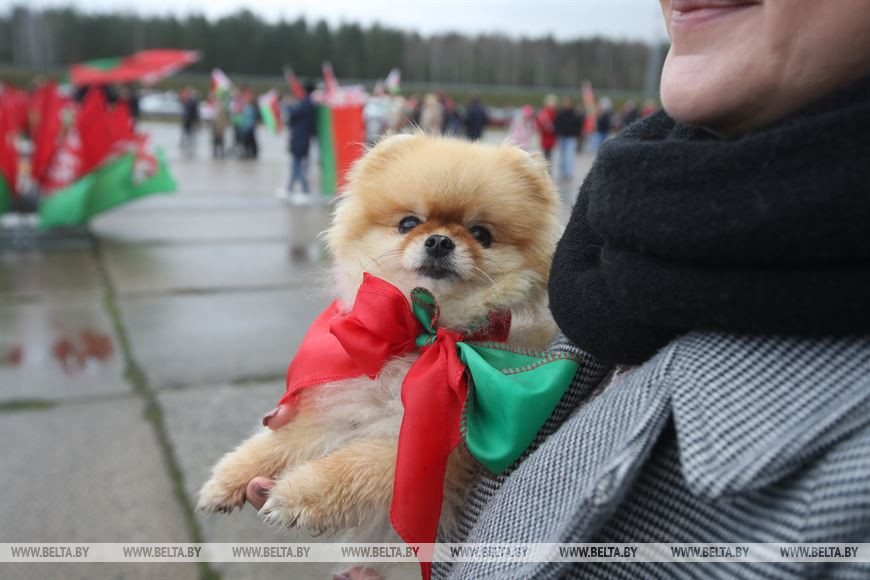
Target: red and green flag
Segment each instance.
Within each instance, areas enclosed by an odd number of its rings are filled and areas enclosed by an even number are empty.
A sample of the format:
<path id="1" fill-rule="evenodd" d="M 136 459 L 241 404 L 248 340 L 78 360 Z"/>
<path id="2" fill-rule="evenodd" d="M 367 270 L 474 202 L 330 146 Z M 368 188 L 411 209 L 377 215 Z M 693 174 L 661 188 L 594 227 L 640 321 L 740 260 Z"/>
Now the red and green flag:
<path id="1" fill-rule="evenodd" d="M 97 214 L 132 200 L 151 194 L 172 192 L 177 187 L 168 170 L 162 151 L 158 150 L 154 155 L 147 153 L 145 136 L 137 136 L 126 151 L 111 157 L 97 168 L 64 187 L 53 192 L 41 200 L 39 208 L 40 223 L 42 227 L 66 226 L 83 224 Z"/>
<path id="2" fill-rule="evenodd" d="M 401 76 L 400 69 L 396 68 L 392 68 L 386 78 L 384 83 L 384 87 L 389 93 L 394 94 L 399 94 L 401 90 L 400 85 L 400 80 Z"/>
<path id="3" fill-rule="evenodd" d="M 10 209 L 14 195 L 12 189 L 8 186 L 4 175 L 0 173 L 0 214 L 4 213 Z"/>
<path id="4" fill-rule="evenodd" d="M 15 144 L 16 131 L 15 120 L 7 109 L 0 107 L 0 213 L 7 211 L 11 205 L 16 194 L 16 186 L 18 171 L 18 156 Z"/>
<path id="5" fill-rule="evenodd" d="M 165 49 L 142 50 L 129 56 L 96 59 L 70 65 L 70 79 L 72 84 L 79 86 L 117 83 L 140 82 L 146 85 L 151 85 L 173 74 L 179 70 L 199 60 L 200 56 L 196 51 Z"/>
<path id="6" fill-rule="evenodd" d="M 339 85 L 332 66 L 330 62 L 324 62 L 322 65 L 322 69 L 325 88 L 327 95 L 331 95 L 337 92 L 339 88 Z"/>
<path id="7" fill-rule="evenodd" d="M 321 189 L 324 194 L 336 194 L 344 187 L 347 175 L 353 163 L 363 155 L 365 148 L 365 128 L 363 116 L 363 107 L 365 103 L 365 93 L 362 86 L 340 87 L 331 65 L 327 62 L 323 64 L 325 91 L 315 91 L 313 98 L 317 105 L 317 135 L 320 152 L 321 172 Z"/>
<path id="8" fill-rule="evenodd" d="M 258 104 L 263 122 L 272 133 L 280 133 L 282 126 L 282 121 L 280 107 L 277 90 L 272 89 L 258 98 Z"/>
<path id="9" fill-rule="evenodd" d="M 220 98 L 224 98 L 230 91 L 233 87 L 233 84 L 226 74 L 219 68 L 213 68 L 211 74 L 211 94 Z"/>
<path id="10" fill-rule="evenodd" d="M 582 100 L 586 113 L 583 130 L 583 135 L 588 135 L 594 132 L 596 126 L 597 112 L 594 92 L 591 84 L 588 80 L 584 80 L 582 84 L 581 91 Z"/>
<path id="11" fill-rule="evenodd" d="M 353 163 L 364 154 L 365 130 L 362 112 L 362 104 L 353 103 L 338 105 L 323 103 L 317 107 L 317 131 L 321 164 L 321 189 L 324 194 L 334 194 L 340 192 L 346 181 L 346 176 Z"/>
<path id="12" fill-rule="evenodd" d="M 175 191 L 175 186 L 162 153 L 152 154 L 148 151 L 146 136 L 134 132 L 129 110 L 125 102 L 109 107 L 102 90 L 89 90 L 82 104 L 75 111 L 75 120 L 58 138 L 56 149 L 50 156 L 51 160 L 40 183 L 43 196 L 40 200 L 39 210 L 40 222 L 43 227 L 69 226 L 82 224 L 95 215 L 126 202 L 149 194 Z"/>
<path id="13" fill-rule="evenodd" d="M 292 95 L 296 99 L 302 99 L 306 96 L 306 92 L 295 73 L 291 67 L 284 67 L 284 76 Z"/>
<path id="14" fill-rule="evenodd" d="M 55 84 L 50 82 L 39 86 L 34 93 L 31 105 L 31 137 L 34 143 L 34 150 L 31 159 L 31 173 L 33 177 L 41 186 L 45 185 L 48 171 L 62 141 L 64 133 L 72 123 L 75 109 L 72 100 L 60 94 Z"/>

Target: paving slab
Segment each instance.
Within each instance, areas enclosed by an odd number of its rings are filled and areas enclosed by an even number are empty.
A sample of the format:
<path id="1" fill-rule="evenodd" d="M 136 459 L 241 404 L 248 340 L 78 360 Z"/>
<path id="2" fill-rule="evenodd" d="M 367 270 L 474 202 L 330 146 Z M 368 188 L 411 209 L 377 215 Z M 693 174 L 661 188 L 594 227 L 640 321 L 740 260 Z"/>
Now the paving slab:
<path id="1" fill-rule="evenodd" d="M 96 298 L 78 297 L 56 302 L 44 301 L 0 304 L 0 402 L 20 399 L 67 399 L 90 395 L 99 395 L 130 392 L 130 386 L 125 380 L 123 355 L 102 301 Z"/>
<path id="2" fill-rule="evenodd" d="M 79 243 L 65 248 L 49 248 L 31 247 L 19 250 L 8 248 L 0 249 L 0 298 L 7 299 L 59 297 L 71 293 L 82 293 L 92 295 L 102 295 L 102 286 L 97 263 L 88 245 Z"/>
<path id="3" fill-rule="evenodd" d="M 270 240 L 284 240 L 295 243 L 310 243 L 320 231 L 326 228 L 330 209 L 319 205 L 292 207 L 277 202 L 269 205 L 257 204 L 247 207 L 185 207 L 181 198 L 176 202 L 167 198 L 155 199 L 155 203 L 150 205 L 129 205 L 96 217 L 91 223 L 91 230 L 105 243 L 204 242 L 220 242 Z"/>
<path id="4" fill-rule="evenodd" d="M 151 245 L 108 245 L 103 253 L 114 288 L 121 294 L 165 292 L 217 288 L 235 288 L 281 286 L 300 286 L 317 271 L 326 267 L 326 255 L 316 241 L 305 244 L 293 244 L 286 242 L 273 242 Z"/>
<path id="5" fill-rule="evenodd" d="M 241 386 L 219 386 L 181 391 L 164 391 L 158 396 L 168 434 L 183 476 L 185 491 L 192 503 L 200 486 L 208 479 L 211 467 L 221 456 L 259 428 L 262 415 L 274 407 L 284 389 L 283 381 Z M 227 515 L 196 514 L 203 536 L 203 542 L 259 542 L 268 543 L 329 541 L 325 537 L 314 538 L 300 531 L 278 532 L 263 524 L 253 508 L 246 506 L 243 510 Z M 301 580 L 331 578 L 336 566 L 330 563 L 215 563 L 211 565 L 226 578 L 245 580 L 273 580 L 277 578 L 291 578 Z"/>
<path id="6" fill-rule="evenodd" d="M 186 520 L 174 494 L 151 425 L 145 420 L 143 404 L 137 398 L 87 404 L 70 404 L 47 410 L 0 413 L 0 496 L 0 542 L 191 542 Z M 4 578 L 195 578 L 199 573 L 197 564 L 139 564 L 111 563 L 84 565 L 83 564 L 4 564 L 0 574 Z"/>
<path id="7" fill-rule="evenodd" d="M 289 363 L 308 327 L 329 302 L 315 291 L 307 287 L 303 289 L 274 289 L 245 292 L 217 292 L 209 294 L 186 294 L 130 297 L 119 300 L 123 321 L 126 327 L 134 357 L 142 367 L 151 385 L 158 388 L 203 385 L 258 378 L 283 376 Z"/>

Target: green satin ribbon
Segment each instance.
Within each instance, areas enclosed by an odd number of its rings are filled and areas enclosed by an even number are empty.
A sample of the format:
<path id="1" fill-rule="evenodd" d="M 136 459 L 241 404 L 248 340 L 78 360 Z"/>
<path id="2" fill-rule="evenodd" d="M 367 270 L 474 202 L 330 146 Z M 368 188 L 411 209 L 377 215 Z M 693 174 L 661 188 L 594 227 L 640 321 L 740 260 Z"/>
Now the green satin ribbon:
<path id="1" fill-rule="evenodd" d="M 579 367 L 578 358 L 570 354 L 541 352 L 506 343 L 482 342 L 457 342 L 460 359 L 467 368 L 470 376 L 465 412 L 465 432 L 466 446 L 475 458 L 496 475 L 503 472 L 528 448 L 572 381 Z M 439 310 L 434 296 L 426 289 L 418 288 L 411 292 L 413 313 L 426 330 L 416 338 L 417 346 L 422 347 L 432 343 L 436 335 Z"/>

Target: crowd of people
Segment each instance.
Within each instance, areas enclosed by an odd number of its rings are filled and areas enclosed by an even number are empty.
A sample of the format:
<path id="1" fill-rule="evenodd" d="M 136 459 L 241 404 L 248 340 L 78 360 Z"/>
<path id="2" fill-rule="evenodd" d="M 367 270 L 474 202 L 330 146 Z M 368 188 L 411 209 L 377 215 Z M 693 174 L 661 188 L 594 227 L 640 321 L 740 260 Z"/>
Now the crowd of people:
<path id="1" fill-rule="evenodd" d="M 468 102 L 463 106 L 457 103 L 454 98 L 442 92 L 426 94 L 422 96 L 413 94 L 406 98 L 396 94 L 387 95 L 381 86 L 376 86 L 372 96 L 367 100 L 364 110 L 367 141 L 371 144 L 388 132 L 400 131 L 412 127 L 417 127 L 428 134 L 464 137 L 473 140 L 481 139 L 490 120 L 485 107 L 478 95 L 472 95 Z"/>
<path id="2" fill-rule="evenodd" d="M 614 111 L 612 102 L 607 96 L 584 104 L 569 97 L 549 94 L 537 110 L 530 104 L 500 112 L 507 118 L 508 140 L 526 151 L 540 151 L 550 163 L 556 177 L 566 183 L 574 180 L 575 155 L 584 150 L 594 153 L 607 138 L 633 122 L 654 112 L 657 103 L 649 99 L 641 106 L 632 100 L 626 100 L 618 111 Z M 367 145 L 373 144 L 385 134 L 416 129 L 431 135 L 455 136 L 475 140 L 481 139 L 493 120 L 480 96 L 474 94 L 464 103 L 459 103 L 450 95 L 440 92 L 403 96 L 396 91 L 388 91 L 380 81 L 365 99 L 361 112 Z M 255 160 L 258 155 L 257 127 L 263 119 L 257 97 L 250 87 L 222 90 L 213 88 L 204 102 L 195 88 L 189 87 L 181 91 L 181 148 L 192 152 L 196 133 L 205 120 L 210 126 L 213 159 L 222 159 L 230 155 L 243 159 Z M 317 137 L 316 104 L 312 97 L 316 87 L 310 82 L 304 86 L 304 95 L 283 94 L 279 97 L 281 122 L 289 129 L 287 149 L 291 157 L 288 184 L 275 190 L 276 197 L 297 204 L 309 203 L 310 181 L 308 176 L 311 142 Z M 226 132 L 232 130 L 232 147 L 225 146 Z"/>
<path id="3" fill-rule="evenodd" d="M 198 90 L 192 87 L 186 87 L 180 93 L 179 97 L 181 105 L 181 126 L 182 130 L 180 144 L 183 151 L 190 152 L 195 148 L 196 136 L 201 124 L 208 122 L 210 126 L 212 158 L 221 159 L 230 154 L 242 159 L 257 159 L 259 151 L 256 130 L 261 120 L 261 116 L 254 91 L 248 87 L 238 90 L 219 92 L 212 91 L 207 100 L 203 101 Z M 227 129 L 231 129 L 233 138 L 232 146 L 228 148 L 226 144 Z"/>

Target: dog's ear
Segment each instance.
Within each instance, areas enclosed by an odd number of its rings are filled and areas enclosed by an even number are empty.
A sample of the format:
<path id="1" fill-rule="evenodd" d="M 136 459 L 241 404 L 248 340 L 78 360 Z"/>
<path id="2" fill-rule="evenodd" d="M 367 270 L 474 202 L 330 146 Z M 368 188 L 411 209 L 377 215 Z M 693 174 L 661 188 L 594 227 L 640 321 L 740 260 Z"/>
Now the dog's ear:
<path id="1" fill-rule="evenodd" d="M 376 151 L 380 154 L 385 154 L 392 149 L 398 146 L 405 145 L 422 135 L 415 133 L 400 133 L 388 132 L 377 141 L 369 150 L 370 153 Z"/>
<path id="2" fill-rule="evenodd" d="M 348 183 L 352 184 L 359 179 L 364 179 L 369 172 L 382 170 L 386 164 L 395 159 L 416 143 L 426 139 L 424 135 L 416 133 L 388 133 L 366 151 L 364 155 L 353 163 L 349 176 Z"/>
<path id="3" fill-rule="evenodd" d="M 554 207 L 558 196 L 557 191 L 549 174 L 548 161 L 538 152 L 528 152 L 515 146 L 503 146 L 500 153 L 503 160 L 516 170 L 516 175 L 524 180 L 530 188 L 530 194 L 535 195 L 548 207 Z"/>

